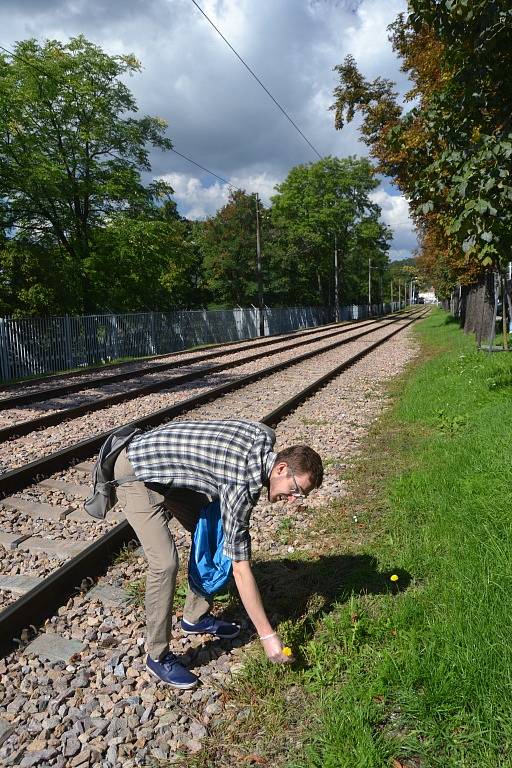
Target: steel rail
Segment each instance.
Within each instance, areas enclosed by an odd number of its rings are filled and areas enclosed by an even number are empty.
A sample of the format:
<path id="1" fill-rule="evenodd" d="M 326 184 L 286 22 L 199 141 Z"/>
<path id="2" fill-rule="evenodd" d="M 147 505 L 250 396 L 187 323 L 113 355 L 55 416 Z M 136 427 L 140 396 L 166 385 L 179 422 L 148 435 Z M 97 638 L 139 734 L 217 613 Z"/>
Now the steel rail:
<path id="1" fill-rule="evenodd" d="M 32 482 L 46 477 L 54 472 L 65 469 L 78 460 L 86 458 L 99 448 L 113 430 L 108 430 L 86 439 L 15 469 L 9 471 L 0 476 L 0 498 L 23 489 Z M 119 426 L 130 426 L 142 428 L 155 426 L 231 391 L 243 388 L 249 384 L 278 372 L 348 342 L 344 340 L 335 342 L 319 350 L 310 351 L 290 360 L 286 360 L 207 390 L 201 394 L 193 396 L 173 405 L 168 406 Z M 376 329 L 373 328 L 347 340 L 352 341 L 370 334 Z M 386 327 L 400 321 L 402 318 L 384 322 L 381 327 Z"/>
<path id="2" fill-rule="evenodd" d="M 14 638 L 25 628 L 42 622 L 76 592 L 76 584 L 81 583 L 84 578 L 100 575 L 108 566 L 111 558 L 127 543 L 134 538 L 133 531 L 127 521 L 123 521 L 90 545 L 78 555 L 71 559 L 51 574 L 40 584 L 15 601 L 0 613 L 0 654 L 9 653 L 16 645 Z M 262 423 L 273 426 L 294 410 L 298 405 L 350 366 L 367 355 L 426 314 L 421 312 L 415 314 L 403 324 L 332 369 L 261 419 Z"/>
<path id="3" fill-rule="evenodd" d="M 181 360 L 158 364 L 151 367 L 140 367 L 129 371 L 88 379 L 84 381 L 68 384 L 58 387 L 50 387 L 5 398 L 0 398 L 0 410 L 6 410 L 21 405 L 25 405 L 80 391 L 82 389 L 120 382 L 140 376 L 161 372 L 214 358 L 224 353 L 218 350 L 200 354 L 190 359 Z M 268 346 L 279 342 L 279 338 L 266 337 L 265 340 L 257 340 L 252 343 L 248 341 L 241 347 L 240 351 Z M 319 328 L 305 330 L 300 333 L 294 334 L 295 338 L 322 332 Z M 227 350 L 225 354 L 229 354 L 232 350 Z M 163 355 L 168 358 L 171 355 Z M 172 353 L 177 355 L 181 353 Z"/>
<path id="4" fill-rule="evenodd" d="M 184 383 L 198 380 L 212 374 L 258 360 L 268 355 L 269 351 L 262 351 L 236 360 L 173 376 L 119 393 L 103 396 L 89 402 L 63 409 L 47 415 L 9 425 L 0 429 L 0 442 L 13 438 L 24 436 L 39 429 L 55 426 L 66 421 L 124 402 L 165 389 L 173 389 Z M 299 347 L 348 333 L 354 330 L 354 326 L 338 328 L 325 333 L 317 339 L 307 340 L 301 339 L 281 347 L 275 353 L 281 353 Z M 357 326 L 357 328 L 367 327 L 372 323 L 365 323 Z M 344 339 L 342 343 L 348 343 L 351 338 L 359 338 L 356 336 Z"/>

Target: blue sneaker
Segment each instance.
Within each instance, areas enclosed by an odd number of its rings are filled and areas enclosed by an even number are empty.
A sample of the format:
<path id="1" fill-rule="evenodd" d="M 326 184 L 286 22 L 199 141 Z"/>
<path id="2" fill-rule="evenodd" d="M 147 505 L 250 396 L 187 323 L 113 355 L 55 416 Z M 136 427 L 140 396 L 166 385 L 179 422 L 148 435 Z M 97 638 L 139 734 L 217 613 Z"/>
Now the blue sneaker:
<path id="1" fill-rule="evenodd" d="M 159 661 L 154 660 L 148 655 L 146 661 L 146 666 L 149 672 L 165 683 L 180 689 L 189 689 L 197 685 L 198 681 L 198 677 L 192 673 L 179 663 L 176 656 L 169 652 Z"/>
<path id="2" fill-rule="evenodd" d="M 208 614 L 200 621 L 192 624 L 182 619 L 181 624 L 182 629 L 185 634 L 211 634 L 216 636 L 221 639 L 231 639 L 237 637 L 240 632 L 240 627 L 235 624 L 216 619 L 212 615 Z"/>

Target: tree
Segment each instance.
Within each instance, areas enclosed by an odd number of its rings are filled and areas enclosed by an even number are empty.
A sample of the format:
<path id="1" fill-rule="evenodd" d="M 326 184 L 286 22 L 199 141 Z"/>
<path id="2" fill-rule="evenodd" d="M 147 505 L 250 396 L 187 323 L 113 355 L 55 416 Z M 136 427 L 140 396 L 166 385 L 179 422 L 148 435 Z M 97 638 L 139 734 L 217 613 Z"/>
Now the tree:
<path id="1" fill-rule="evenodd" d="M 80 35 L 65 45 L 53 39 L 40 46 L 34 39 L 17 43 L 12 57 L 0 55 L 0 198 L 4 201 L 3 222 L 6 229 L 24 241 L 42 245 L 50 242 L 72 261 L 76 283 L 82 284 L 83 308 L 91 308 L 93 291 L 85 277 L 85 266 L 90 258 L 93 233 L 120 212 L 129 211 L 139 214 L 152 207 L 154 202 L 171 191 L 168 185 L 158 182 L 143 186 L 139 172 L 150 169 L 147 145 L 169 150 L 172 142 L 164 136 L 166 125 L 162 119 L 148 116 L 138 119 L 133 116 L 138 109 L 133 96 L 120 77 L 140 70 L 140 64 L 132 55 L 109 56 Z"/>
<path id="2" fill-rule="evenodd" d="M 0 247 L 0 315 L 12 315 L 16 317 L 37 316 L 48 314 L 70 314 L 80 311 L 82 296 L 76 280 L 76 270 L 70 257 L 52 241 L 48 242 L 41 240 L 34 242 L 25 238 L 15 238 L 4 242 Z"/>
<path id="3" fill-rule="evenodd" d="M 344 302 L 367 299 L 367 291 L 362 288 L 368 282 L 361 276 L 367 273 L 369 256 L 375 259 L 375 266 L 386 267 L 390 235 L 388 228 L 379 222 L 380 208 L 368 196 L 378 185 L 372 166 L 366 158 L 342 158 L 327 157 L 317 162 L 294 167 L 284 182 L 276 187 L 277 193 L 272 199 L 272 221 L 280 242 L 281 270 L 288 275 L 289 291 L 300 299 L 315 303 L 333 303 L 333 257 L 335 242 L 339 251 L 341 268 L 341 287 Z"/>
<path id="4" fill-rule="evenodd" d="M 89 278 L 93 304 L 101 310 L 112 312 L 137 311 L 167 311 L 177 306 L 195 304 L 190 277 L 196 255 L 190 241 L 187 223 L 175 219 L 135 217 L 119 214 L 104 227 L 98 228 L 93 234 L 91 253 L 84 263 L 84 268 Z"/>
<path id="5" fill-rule="evenodd" d="M 443 265 L 440 271 L 464 282 L 488 265 L 501 270 L 510 257 L 512 230 L 512 187 L 510 183 L 512 148 L 510 106 L 512 87 L 509 75 L 512 58 L 512 12 L 505 4 L 487 0 L 410 0 L 408 16 L 401 15 L 391 27 L 393 43 L 413 84 L 408 98 L 417 102 L 408 112 L 403 112 L 397 101 L 392 82 L 379 79 L 369 83 L 361 76 L 353 59 L 349 58 L 337 68 L 341 81 L 334 94 L 335 126 L 339 128 L 359 110 L 363 116 L 362 134 L 380 163 L 380 171 L 393 177 L 409 199 L 413 214 L 422 230 L 424 242 L 441 244 L 440 259 Z"/>
<path id="6" fill-rule="evenodd" d="M 256 195 L 249 195 L 243 190 L 233 190 L 229 196 L 228 202 L 214 216 L 206 219 L 199 228 L 200 244 L 204 259 L 204 277 L 206 286 L 216 304 L 226 306 L 256 304 L 257 300 L 256 247 Z M 265 227 L 265 215 L 261 225 Z M 260 202 L 260 209 L 264 209 Z"/>

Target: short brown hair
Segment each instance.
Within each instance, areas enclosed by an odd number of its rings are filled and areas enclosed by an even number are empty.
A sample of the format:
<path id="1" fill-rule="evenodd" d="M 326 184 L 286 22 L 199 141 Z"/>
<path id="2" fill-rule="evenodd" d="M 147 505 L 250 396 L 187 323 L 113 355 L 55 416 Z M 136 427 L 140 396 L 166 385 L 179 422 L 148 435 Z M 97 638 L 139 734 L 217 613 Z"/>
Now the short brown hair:
<path id="1" fill-rule="evenodd" d="M 323 479 L 323 467 L 322 460 L 318 453 L 310 447 L 306 445 L 293 445 L 278 452 L 276 460 L 276 464 L 282 462 L 286 462 L 289 466 L 291 470 L 298 474 L 308 474 L 315 488 L 321 487 Z"/>

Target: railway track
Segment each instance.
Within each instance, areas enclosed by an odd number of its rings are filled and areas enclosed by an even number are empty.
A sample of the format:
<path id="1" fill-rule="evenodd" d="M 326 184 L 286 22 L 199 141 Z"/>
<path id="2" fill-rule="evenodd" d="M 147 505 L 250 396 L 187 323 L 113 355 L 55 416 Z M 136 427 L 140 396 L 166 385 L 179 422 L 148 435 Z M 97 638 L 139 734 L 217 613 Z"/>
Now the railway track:
<path id="1" fill-rule="evenodd" d="M 49 427 L 33 432 L 27 437 L 13 439 L 0 445 L 0 461 L 3 465 L 3 480 L 8 478 L 13 470 L 41 456 L 51 454 L 74 444 L 82 438 L 85 443 L 93 435 L 102 435 L 125 422 L 151 416 L 155 413 L 162 414 L 166 408 L 187 404 L 191 396 L 202 394 L 206 399 L 212 394 L 225 392 L 238 381 L 247 383 L 250 375 L 263 376 L 266 370 L 269 375 L 280 369 L 268 366 L 265 357 L 259 357 L 257 361 L 241 363 L 231 372 L 220 371 L 204 375 L 195 381 L 162 389 L 158 392 L 131 398 L 128 403 L 115 404 L 94 414 L 88 413 L 72 420 L 68 419 L 56 427 Z M 294 352 L 274 350 L 271 358 L 275 365 L 281 364 L 285 367 L 329 349 L 352 344 L 355 338 L 372 333 L 380 325 L 371 325 L 366 328 L 351 328 L 352 335 L 344 334 L 325 345 L 322 339 L 313 341 L 308 347 L 308 351 L 298 355 Z M 394 318 L 386 318 L 382 323 L 394 322 Z M 171 411 L 169 415 L 174 417 L 176 413 Z M 148 425 L 142 421 L 141 426 Z"/>
<path id="2" fill-rule="evenodd" d="M 251 339 L 210 346 L 205 349 L 194 349 L 165 354 L 88 369 L 84 371 L 74 371 L 36 379 L 30 379 L 0 388 L 0 393 L 16 389 L 17 394 L 0 397 L 0 410 L 3 410 L 30 403 L 79 391 L 87 386 L 91 387 L 124 381 L 132 378 L 212 359 L 219 356 L 257 348 L 262 348 L 292 338 L 303 338 L 319 332 L 341 327 L 346 324 L 331 324 L 289 333 L 268 336 L 263 339 Z M 55 386 L 48 387 L 48 382 L 58 382 Z M 80 380 L 67 384 L 68 380 L 77 378 Z M 358 323 L 348 323 L 345 325 L 355 325 Z"/>
<path id="3" fill-rule="evenodd" d="M 230 360 L 194 367 L 185 373 L 168 376 L 158 377 L 148 383 L 138 384 L 123 391 L 105 395 L 94 391 L 95 398 L 77 405 L 56 404 L 56 409 L 44 416 L 40 416 L 19 422 L 19 410 L 13 413 L 13 423 L 0 428 L 0 442 L 16 437 L 27 435 L 36 430 L 58 425 L 68 420 L 165 389 L 170 390 L 181 385 L 264 358 L 270 354 L 287 352 L 298 347 L 305 347 L 327 339 L 341 336 L 374 326 L 375 319 L 358 324 L 300 335 L 290 342 L 275 341 L 256 344 L 252 347 L 245 347 L 242 351 L 255 349 L 259 351 L 241 355 L 230 350 L 221 352 L 222 357 L 229 356 Z M 0 409 L 14 408 L 32 403 L 36 401 L 51 400 L 73 392 L 92 388 L 90 379 L 83 385 L 73 384 L 71 390 L 67 384 L 62 388 L 54 388 L 16 396 L 0 402 Z M 186 366 L 190 368 L 190 362 L 181 360 L 174 363 L 168 363 L 158 367 L 157 373 Z M 139 369 L 138 373 L 144 379 L 155 374 L 155 368 L 150 371 Z M 112 383 L 110 379 L 118 380 L 118 375 L 101 380 L 101 385 Z M 219 353 L 206 355 L 206 360 L 219 356 Z M 205 358 L 200 356 L 191 363 L 204 362 Z M 128 375 L 130 379 L 138 374 L 132 370 Z M 261 347 L 268 348 L 272 343 L 272 348 L 261 351 Z"/>
<path id="4" fill-rule="evenodd" d="M 337 342 L 329 345 L 329 349 L 316 350 L 266 368 L 221 385 L 202 394 L 133 421 L 134 425 L 148 427 L 182 416 L 198 406 L 235 390 L 242 390 L 255 382 L 273 377 L 281 371 L 295 367 L 301 385 L 296 392 L 259 417 L 252 409 L 244 415 L 257 418 L 270 425 L 275 425 L 301 403 L 338 375 L 424 315 L 424 311 L 414 312 L 376 324 L 370 331 L 376 338 L 362 341 L 369 331 L 350 338 L 351 353 L 341 362 L 329 357 L 341 345 Z M 14 638 L 27 626 L 39 624 L 70 596 L 85 578 L 93 578 L 101 572 L 110 559 L 133 535 L 126 521 L 116 522 L 115 515 L 104 525 L 109 528 L 100 538 L 84 547 L 84 541 L 75 536 L 76 552 L 69 550 L 70 559 L 50 573 L 39 583 L 6 608 L 0 615 L 0 649 L 4 654 L 13 647 Z M 57 472 L 61 472 L 61 478 L 44 481 L 37 486 L 53 494 L 70 486 L 70 478 L 75 481 L 75 493 L 84 496 L 89 463 L 76 465 L 77 460 L 90 459 L 105 438 L 107 432 L 7 473 L 0 480 L 0 492 L 4 495 L 25 490 L 30 483 Z M 76 508 L 76 504 L 67 509 L 65 501 L 53 514 L 49 504 L 34 512 L 37 502 L 33 502 L 31 514 L 34 520 L 46 519 L 48 526 L 62 520 L 78 527 L 85 525 L 85 531 L 98 530 L 97 524 L 84 518 L 85 512 Z M 45 544 L 33 540 L 38 538 L 33 529 L 26 535 L 15 531 L 4 537 L 4 545 L 11 552 L 30 545 L 36 550 Z M 304 386 L 303 364 L 310 364 L 310 381 Z M 65 542 L 53 539 L 55 553 L 66 548 Z M 323 360 L 324 371 L 319 377 L 313 366 L 320 366 L 319 360 Z M 7 502 L 15 509 L 20 502 L 14 498 Z M 71 475 L 63 472 L 72 464 Z M 25 511 L 30 507 L 30 499 L 26 500 Z"/>

